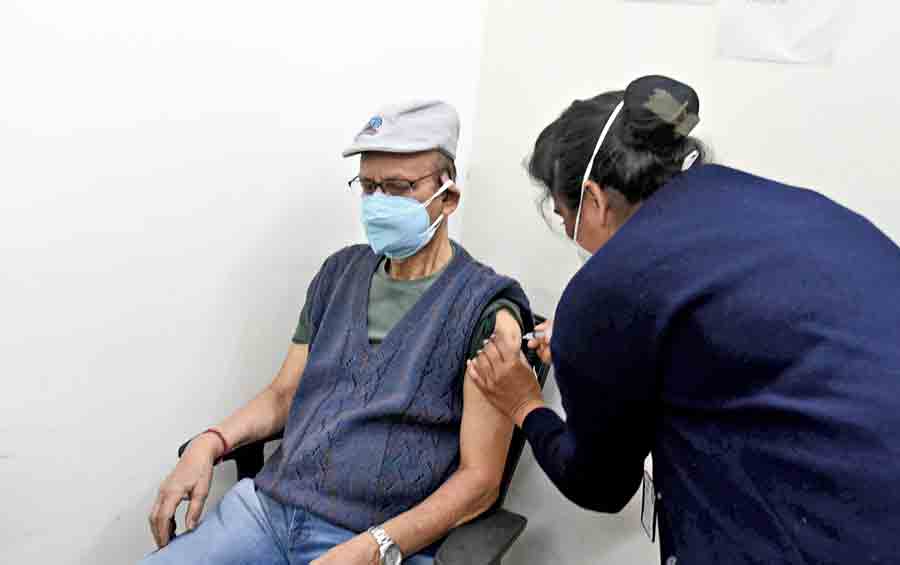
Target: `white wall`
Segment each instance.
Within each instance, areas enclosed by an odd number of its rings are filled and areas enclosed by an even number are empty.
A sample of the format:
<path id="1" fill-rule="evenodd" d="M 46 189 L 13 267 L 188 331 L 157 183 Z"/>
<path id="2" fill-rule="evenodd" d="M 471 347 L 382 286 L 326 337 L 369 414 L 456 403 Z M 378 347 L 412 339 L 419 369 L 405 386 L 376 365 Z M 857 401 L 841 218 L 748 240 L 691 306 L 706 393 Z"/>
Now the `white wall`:
<path id="1" fill-rule="evenodd" d="M 174 462 L 174 449 L 184 438 L 237 407 L 271 378 L 285 350 L 307 282 L 327 253 L 359 237 L 356 206 L 342 188 L 357 166 L 338 153 L 379 104 L 400 99 L 437 95 L 456 104 L 463 118 L 462 170 L 474 146 L 462 213 L 450 225 L 476 255 L 522 280 L 540 312 L 550 312 L 577 262 L 568 244 L 547 234 L 529 201 L 534 194 L 519 165 L 539 131 L 573 99 L 624 86 L 631 77 L 650 72 L 671 73 L 697 86 L 703 100 L 701 134 L 714 144 L 719 160 L 787 181 L 813 186 L 869 216 L 895 238 L 900 237 L 900 205 L 892 135 L 900 125 L 895 58 L 900 40 L 891 27 L 899 8 L 865 1 L 832 67 L 786 67 L 715 59 L 715 7 L 596 1 L 492 0 L 484 25 L 481 2 L 240 3 L 229 1 L 126 3 L 109 0 L 0 2 L 0 391 L 0 563 L 128 563 L 152 546 L 145 520 L 157 484 Z M 554 492 L 527 452 L 508 503 L 532 521 L 510 556 L 510 563 L 655 563 L 657 550 L 641 536 L 636 506 L 611 518 L 579 511 Z M 234 478 L 219 476 L 215 486 L 220 493 Z M 488 26 L 483 61 L 481 34 Z"/>
<path id="2" fill-rule="evenodd" d="M 456 104 L 463 119 L 462 169 L 469 152 L 483 21 L 481 3 L 470 0 L 444 4 L 403 1 L 381 2 L 148 2 L 33 0 L 0 3 L 0 375 L 0 563 L 133 563 L 153 545 L 145 521 L 156 487 L 175 462 L 175 448 L 185 439 L 235 409 L 270 380 L 285 353 L 308 282 L 327 254 L 360 237 L 357 210 L 345 187 L 358 161 L 341 159 L 339 153 L 383 102 L 437 96 Z M 215 480 L 218 492 L 234 480 L 233 473 Z"/>
<path id="3" fill-rule="evenodd" d="M 857 14 L 833 65 L 825 67 L 784 66 L 717 59 L 716 54 L 716 6 L 694 6 L 663 2 L 496 0 L 489 3 L 469 186 L 469 206 L 465 219 L 466 245 L 477 256 L 521 280 L 541 312 L 552 313 L 561 290 L 579 264 L 571 245 L 547 231 L 531 202 L 537 194 L 520 165 L 541 130 L 573 100 L 625 87 L 632 78 L 651 73 L 669 74 L 690 83 L 700 92 L 702 121 L 696 132 L 712 144 L 719 161 L 770 177 L 815 188 L 871 218 L 895 239 L 900 239 L 900 180 L 894 136 L 900 128 L 900 82 L 896 72 L 900 41 L 894 24 L 900 8 L 890 2 L 858 1 Z M 582 512 L 554 492 L 527 452 L 511 492 L 510 507 L 529 515 L 529 528 L 510 553 L 510 563 L 622 564 L 657 563 L 659 553 L 640 530 L 638 496 L 620 516 L 606 516 Z M 548 393 L 556 402 L 557 394 L 551 382 Z"/>

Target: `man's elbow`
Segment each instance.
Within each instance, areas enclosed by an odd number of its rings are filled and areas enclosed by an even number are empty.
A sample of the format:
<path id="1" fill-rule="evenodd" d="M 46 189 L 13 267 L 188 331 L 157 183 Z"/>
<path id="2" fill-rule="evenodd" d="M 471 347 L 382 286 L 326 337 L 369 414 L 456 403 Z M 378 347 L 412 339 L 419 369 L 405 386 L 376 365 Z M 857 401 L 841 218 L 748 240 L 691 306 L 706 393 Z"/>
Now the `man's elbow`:
<path id="1" fill-rule="evenodd" d="M 466 482 L 468 489 L 470 502 L 464 517 L 455 526 L 461 525 L 476 518 L 487 511 L 492 508 L 499 498 L 502 477 L 489 473 L 481 473 L 473 470 L 465 474 L 467 475 Z"/>

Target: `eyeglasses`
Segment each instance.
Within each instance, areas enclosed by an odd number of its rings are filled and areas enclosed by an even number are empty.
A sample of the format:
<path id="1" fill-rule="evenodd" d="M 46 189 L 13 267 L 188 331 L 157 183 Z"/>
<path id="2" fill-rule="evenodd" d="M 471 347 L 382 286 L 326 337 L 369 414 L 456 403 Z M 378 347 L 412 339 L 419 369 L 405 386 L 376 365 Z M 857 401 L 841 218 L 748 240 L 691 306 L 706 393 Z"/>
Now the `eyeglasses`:
<path id="1" fill-rule="evenodd" d="M 376 182 L 370 179 L 357 176 L 352 179 L 347 183 L 349 188 L 354 194 L 373 195 L 380 188 L 383 193 L 392 196 L 410 196 L 416 189 L 416 184 L 423 180 L 433 177 L 439 173 L 443 172 L 443 169 L 438 169 L 416 179 L 411 180 L 401 179 L 385 179 L 380 182 Z"/>

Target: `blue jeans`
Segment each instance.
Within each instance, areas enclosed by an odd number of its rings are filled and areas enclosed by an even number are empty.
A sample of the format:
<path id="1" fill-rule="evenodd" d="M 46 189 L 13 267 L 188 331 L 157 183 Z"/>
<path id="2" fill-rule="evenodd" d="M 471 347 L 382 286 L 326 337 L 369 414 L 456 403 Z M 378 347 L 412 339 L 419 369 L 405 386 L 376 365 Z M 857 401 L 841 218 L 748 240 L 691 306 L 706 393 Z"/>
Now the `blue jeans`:
<path id="1" fill-rule="evenodd" d="M 256 490 L 252 479 L 243 479 L 228 491 L 215 509 L 208 513 L 192 532 L 179 535 L 165 547 L 145 557 L 139 565 L 235 565 L 252 563 L 286 565 L 306 565 L 335 546 L 355 536 L 355 532 L 333 525 L 299 508 L 283 505 Z M 403 560 L 407 565 L 433 565 L 433 558 L 422 554 Z"/>

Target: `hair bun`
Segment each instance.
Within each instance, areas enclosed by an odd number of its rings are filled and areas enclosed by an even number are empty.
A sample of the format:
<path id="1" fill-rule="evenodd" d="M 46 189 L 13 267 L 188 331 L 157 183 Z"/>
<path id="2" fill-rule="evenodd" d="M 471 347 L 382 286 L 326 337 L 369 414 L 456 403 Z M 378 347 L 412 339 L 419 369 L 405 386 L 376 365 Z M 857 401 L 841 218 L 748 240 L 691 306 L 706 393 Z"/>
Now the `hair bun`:
<path id="1" fill-rule="evenodd" d="M 636 148 L 665 149 L 689 134 L 699 121 L 699 97 L 692 87 L 667 77 L 654 75 L 638 78 L 629 85 L 624 94 L 623 121 L 623 142 Z"/>

